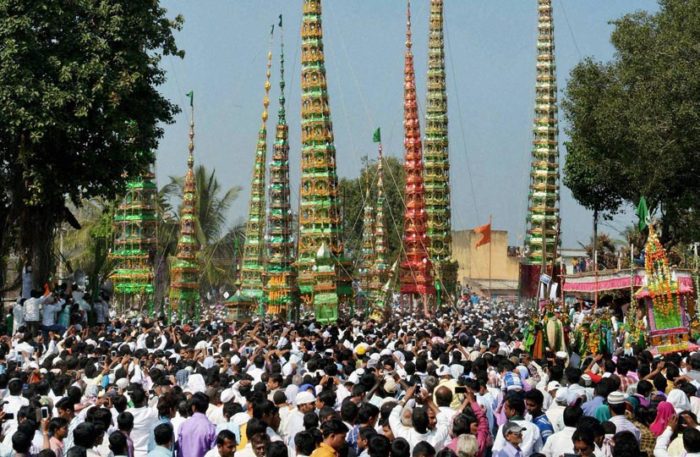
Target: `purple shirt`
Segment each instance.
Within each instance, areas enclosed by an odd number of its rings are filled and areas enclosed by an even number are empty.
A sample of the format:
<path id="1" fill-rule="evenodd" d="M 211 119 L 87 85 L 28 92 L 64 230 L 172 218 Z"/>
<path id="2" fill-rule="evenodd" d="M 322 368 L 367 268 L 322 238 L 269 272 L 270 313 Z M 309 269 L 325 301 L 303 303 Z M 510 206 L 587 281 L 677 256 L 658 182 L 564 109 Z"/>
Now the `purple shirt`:
<path id="1" fill-rule="evenodd" d="M 216 439 L 216 426 L 203 414 L 198 412 L 181 424 L 178 439 L 178 455 L 190 457 L 203 457 L 208 451 L 214 447 Z"/>

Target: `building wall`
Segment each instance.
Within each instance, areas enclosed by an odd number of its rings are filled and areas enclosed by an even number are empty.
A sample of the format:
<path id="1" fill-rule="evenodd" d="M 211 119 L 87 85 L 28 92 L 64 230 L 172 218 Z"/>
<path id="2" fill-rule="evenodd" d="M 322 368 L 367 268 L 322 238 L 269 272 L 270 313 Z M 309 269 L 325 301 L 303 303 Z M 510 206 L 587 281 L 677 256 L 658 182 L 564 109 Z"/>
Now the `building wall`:
<path id="1" fill-rule="evenodd" d="M 489 252 L 491 248 L 491 279 L 496 280 L 518 281 L 519 269 L 519 258 L 515 256 L 508 257 L 508 231 L 492 230 L 491 235 L 491 245 L 486 244 L 476 249 L 475 245 L 482 235 L 476 233 L 472 230 L 453 231 L 452 251 L 454 259 L 459 262 L 458 279 L 461 284 L 467 284 L 472 280 L 484 280 L 489 278 Z"/>

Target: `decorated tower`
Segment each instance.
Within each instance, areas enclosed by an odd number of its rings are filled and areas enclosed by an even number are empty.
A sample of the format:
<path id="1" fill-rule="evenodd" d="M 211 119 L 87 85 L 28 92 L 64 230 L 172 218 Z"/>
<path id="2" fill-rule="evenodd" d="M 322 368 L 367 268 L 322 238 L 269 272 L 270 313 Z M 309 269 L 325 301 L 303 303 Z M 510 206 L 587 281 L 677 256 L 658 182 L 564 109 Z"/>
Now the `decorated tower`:
<path id="1" fill-rule="evenodd" d="M 534 133 L 528 200 L 527 231 L 525 240 L 526 264 L 541 266 L 545 266 L 553 263 L 558 249 L 559 207 L 559 168 L 557 91 L 553 21 L 551 0 L 538 0 L 539 16 L 537 48 L 537 64 Z"/>
<path id="2" fill-rule="evenodd" d="M 121 310 L 143 310 L 147 305 L 149 314 L 153 313 L 154 272 L 153 261 L 157 241 L 156 232 L 156 201 L 157 189 L 154 179 L 154 175 L 150 170 L 127 183 L 127 191 L 114 216 L 114 247 L 109 256 L 116 263 L 112 277 L 114 292 Z"/>
<path id="3" fill-rule="evenodd" d="M 302 169 L 300 194 L 301 198 L 299 218 L 300 229 L 297 264 L 299 276 L 299 287 L 304 303 L 313 305 L 317 321 L 327 322 L 336 320 L 339 298 L 349 297 L 352 293 L 349 265 L 345 259 L 341 239 L 341 227 L 336 166 L 336 156 L 328 96 L 324 58 L 323 37 L 321 17 L 321 0 L 304 0 L 303 7 L 301 73 L 302 95 L 302 131 L 301 135 L 302 145 L 301 157 Z M 318 249 L 325 243 L 324 260 L 327 264 L 326 255 L 335 263 L 335 285 L 329 288 L 326 276 L 315 275 Z"/>
<path id="4" fill-rule="evenodd" d="M 375 260 L 375 245 L 374 241 L 375 233 L 375 222 L 374 209 L 371 203 L 371 195 L 369 187 L 366 193 L 364 210 L 361 255 L 361 259 L 359 271 L 360 287 L 367 295 L 370 290 L 372 271 Z"/>
<path id="5" fill-rule="evenodd" d="M 390 268 L 387 262 L 387 252 L 388 240 L 385 225 L 384 207 L 385 199 L 383 181 L 383 157 L 381 139 L 379 136 L 376 140 L 379 142 L 378 149 L 377 178 L 376 213 L 374 227 L 374 262 L 371 268 L 371 277 L 369 287 L 371 302 L 377 307 L 383 307 L 384 293 L 383 289 L 390 275 Z"/>
<path id="6" fill-rule="evenodd" d="M 402 295 L 411 299 L 415 296 L 421 296 L 423 303 L 424 313 L 428 316 L 430 304 L 435 295 L 435 289 L 432 273 L 432 265 L 429 258 L 430 239 L 427 234 L 427 215 L 425 209 L 425 189 L 423 175 L 423 163 L 421 137 L 417 109 L 416 91 L 411 36 L 410 0 L 407 1 L 407 20 L 404 93 L 404 137 L 406 182 L 404 192 L 406 207 L 404 218 L 404 228 L 402 258 L 400 276 L 400 290 Z"/>
<path id="7" fill-rule="evenodd" d="M 199 265 L 197 259 L 197 255 L 199 248 L 196 232 L 197 196 L 197 190 L 194 169 L 194 122 L 193 91 L 188 94 L 190 99 L 191 117 L 189 135 L 187 170 L 185 177 L 182 203 L 180 211 L 180 228 L 176 252 L 176 257 L 170 265 L 170 305 L 173 312 L 177 312 L 179 318 L 193 315 L 196 321 L 199 317 L 199 304 L 200 299 L 199 288 Z"/>
<path id="8" fill-rule="evenodd" d="M 264 86 L 263 109 L 261 117 L 261 125 L 258 136 L 253 173 L 251 184 L 251 192 L 249 204 L 248 220 L 246 226 L 241 269 L 241 295 L 256 304 L 260 315 L 264 315 L 264 295 L 263 291 L 264 283 L 263 279 L 264 267 L 264 237 L 266 205 L 266 185 L 267 126 L 269 99 L 272 52 L 270 51 L 267 56 L 266 75 Z"/>
<path id="9" fill-rule="evenodd" d="M 645 247 L 645 284 L 635 295 L 636 299 L 641 299 L 646 309 L 646 315 L 648 323 L 648 335 L 644 335 L 644 324 L 641 319 L 636 322 L 632 334 L 640 334 L 648 337 L 647 343 L 654 347 L 659 353 L 665 353 L 687 351 L 690 345 L 690 319 L 688 313 L 688 306 L 693 299 L 693 290 L 691 284 L 682 284 L 671 269 L 666 251 L 659 239 L 653 224 L 649 224 L 649 234 Z"/>
<path id="10" fill-rule="evenodd" d="M 455 291 L 457 276 L 457 263 L 451 259 L 451 224 L 448 141 L 448 120 L 443 28 L 443 0 L 431 0 L 427 89 L 426 120 L 424 147 L 425 208 L 427 215 L 427 232 L 430 240 L 429 257 L 433 261 L 436 275 L 434 286 L 443 293 Z"/>
<path id="11" fill-rule="evenodd" d="M 290 313 L 297 302 L 298 296 L 298 288 L 296 284 L 296 273 L 293 267 L 293 253 L 292 220 L 290 197 L 288 127 L 286 119 L 284 91 L 285 87 L 284 74 L 284 45 L 282 42 L 280 57 L 280 89 L 278 119 L 276 130 L 276 137 L 270 170 L 269 201 L 269 210 L 267 224 L 267 258 L 266 271 L 267 279 L 266 290 L 267 294 L 268 314 L 290 317 Z M 280 15 L 280 28 L 283 20 Z"/>

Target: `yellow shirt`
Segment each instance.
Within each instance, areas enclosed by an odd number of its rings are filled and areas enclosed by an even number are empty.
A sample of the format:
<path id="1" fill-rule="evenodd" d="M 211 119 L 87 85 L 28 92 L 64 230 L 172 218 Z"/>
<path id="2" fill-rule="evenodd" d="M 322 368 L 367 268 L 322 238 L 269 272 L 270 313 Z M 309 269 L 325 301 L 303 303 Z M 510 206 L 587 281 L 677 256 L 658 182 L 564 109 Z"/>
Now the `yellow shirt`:
<path id="1" fill-rule="evenodd" d="M 325 443 L 321 443 L 321 445 L 313 451 L 310 457 L 337 457 L 338 455 L 336 451 L 332 447 Z"/>
<path id="2" fill-rule="evenodd" d="M 236 450 L 237 451 L 242 451 L 248 443 L 248 441 L 246 433 L 247 429 L 247 423 L 246 423 L 240 426 L 240 438 L 241 442 L 237 445 Z"/>

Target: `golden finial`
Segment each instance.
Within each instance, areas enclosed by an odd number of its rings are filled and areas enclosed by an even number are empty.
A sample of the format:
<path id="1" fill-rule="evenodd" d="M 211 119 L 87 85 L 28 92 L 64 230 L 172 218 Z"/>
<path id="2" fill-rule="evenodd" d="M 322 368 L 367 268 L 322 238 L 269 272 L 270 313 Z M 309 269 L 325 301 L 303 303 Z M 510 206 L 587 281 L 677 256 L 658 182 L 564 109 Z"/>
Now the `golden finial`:
<path id="1" fill-rule="evenodd" d="M 269 96 L 271 85 L 270 80 L 271 76 L 272 54 L 271 49 L 267 54 L 266 79 L 264 85 L 265 93 L 263 101 L 264 109 L 262 114 L 263 128 L 265 128 L 265 124 L 268 118 Z M 271 33 L 270 39 L 272 43 L 272 31 Z M 274 30 L 274 26 L 273 24 L 272 30 Z"/>
<path id="2" fill-rule="evenodd" d="M 411 5 L 410 0 L 407 0 L 407 21 L 406 42 L 406 46 L 410 53 L 410 48 L 412 47 L 411 30 Z"/>

